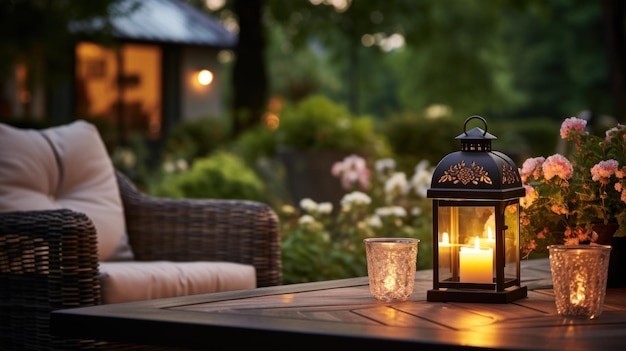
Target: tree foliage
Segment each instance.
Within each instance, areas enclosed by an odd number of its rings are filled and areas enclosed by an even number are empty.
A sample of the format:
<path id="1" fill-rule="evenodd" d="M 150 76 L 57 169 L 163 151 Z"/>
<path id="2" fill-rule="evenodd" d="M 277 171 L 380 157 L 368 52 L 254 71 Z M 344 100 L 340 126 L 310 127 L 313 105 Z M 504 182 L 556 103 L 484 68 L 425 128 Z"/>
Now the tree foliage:
<path id="1" fill-rule="evenodd" d="M 342 92 L 333 92 L 358 112 L 384 114 L 394 110 L 410 109 L 418 112 L 431 104 L 445 104 L 451 106 L 456 114 L 463 116 L 475 113 L 505 118 L 536 116 L 558 119 L 586 109 L 596 113 L 612 114 L 610 79 L 616 76 L 608 70 L 601 3 L 575 0 L 490 1 L 487 5 L 481 0 L 424 1 L 396 0 L 347 1 L 348 8 L 336 8 L 333 1 L 299 1 L 287 2 L 268 0 L 267 23 L 284 28 L 285 40 L 295 53 L 299 49 L 315 47 L 331 62 L 343 84 Z M 369 35 L 380 40 L 389 39 L 395 33 L 402 35 L 406 45 L 401 49 L 386 52 L 381 46 L 364 47 L 363 39 Z M 603 4 L 612 4 L 609 10 L 617 24 L 623 23 L 624 7 L 612 0 L 605 0 Z M 622 27 L 618 44 L 623 45 L 623 31 Z"/>
<path id="2" fill-rule="evenodd" d="M 15 62 L 24 62 L 34 74 L 33 78 L 42 81 L 52 81 L 63 78 L 60 74 L 66 72 L 61 67 L 65 67 L 68 63 L 68 53 L 72 53 L 72 44 L 81 34 L 70 30 L 70 24 L 80 21 L 97 17 L 103 19 L 103 27 L 99 33 L 101 38 L 106 38 L 110 32 L 107 20 L 109 15 L 123 15 L 110 13 L 110 5 L 118 0 L 81 1 L 71 0 L 8 0 L 0 2 L 0 53 L 0 77 L 7 77 Z"/>

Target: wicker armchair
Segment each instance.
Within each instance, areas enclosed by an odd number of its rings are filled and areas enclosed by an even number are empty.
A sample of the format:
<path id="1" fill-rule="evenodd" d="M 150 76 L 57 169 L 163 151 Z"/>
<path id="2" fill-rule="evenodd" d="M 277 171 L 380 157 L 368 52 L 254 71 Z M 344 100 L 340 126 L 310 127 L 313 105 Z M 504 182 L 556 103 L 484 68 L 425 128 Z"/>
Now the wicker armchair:
<path id="1" fill-rule="evenodd" d="M 0 350 L 64 350 L 100 347 L 109 348 L 114 345 L 93 341 L 77 340 L 65 340 L 50 335 L 49 312 L 58 309 L 101 304 L 95 229 L 91 221 L 83 214 L 61 208 L 61 210 L 15 212 L 0 213 Z M 128 235 L 136 260 L 205 261 L 226 261 L 250 264 L 256 268 L 258 287 L 279 285 L 281 281 L 280 241 L 277 216 L 271 208 L 264 204 L 250 201 L 185 199 L 181 200 L 155 198 L 142 193 L 119 171 L 117 177 L 125 213 Z"/>

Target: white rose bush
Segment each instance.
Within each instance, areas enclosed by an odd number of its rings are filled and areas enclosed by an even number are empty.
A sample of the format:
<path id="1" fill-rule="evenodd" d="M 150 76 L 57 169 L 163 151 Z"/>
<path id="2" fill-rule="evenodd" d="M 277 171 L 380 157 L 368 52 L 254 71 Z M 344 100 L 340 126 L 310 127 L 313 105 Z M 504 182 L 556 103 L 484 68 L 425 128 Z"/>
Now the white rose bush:
<path id="1" fill-rule="evenodd" d="M 363 239 L 370 237 L 409 237 L 421 239 L 418 257 L 418 268 L 432 268 L 432 238 L 431 201 L 426 198 L 426 191 L 430 186 L 433 170 L 426 160 L 421 162 L 414 168 L 414 174 L 410 178 L 403 172 L 397 170 L 395 161 L 389 158 L 377 160 L 373 164 L 374 171 L 372 172 L 365 159 L 357 155 L 351 155 L 335 163 L 330 171 L 340 182 L 346 193 L 336 207 L 331 202 L 316 202 L 315 199 L 305 198 L 300 201 L 298 208 L 288 205 L 281 208 L 283 279 L 285 284 L 365 276 L 367 272 L 365 252 Z"/>

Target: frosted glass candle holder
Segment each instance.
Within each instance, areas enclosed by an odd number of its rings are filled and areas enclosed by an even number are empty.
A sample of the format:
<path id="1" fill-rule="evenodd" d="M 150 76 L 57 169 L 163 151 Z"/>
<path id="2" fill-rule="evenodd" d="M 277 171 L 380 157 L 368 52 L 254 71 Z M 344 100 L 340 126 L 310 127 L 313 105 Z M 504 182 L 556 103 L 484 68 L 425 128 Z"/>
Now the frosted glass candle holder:
<path id="1" fill-rule="evenodd" d="M 364 240 L 366 250 L 367 266 L 369 280 L 370 292 L 377 299 L 383 301 L 390 301 L 395 300 L 402 301 L 406 301 L 413 292 L 418 248 L 419 240 L 410 238 L 369 238 Z"/>
<path id="2" fill-rule="evenodd" d="M 565 317 L 575 317 L 593 319 L 597 317 L 602 313 L 606 289 L 608 266 L 611 247 L 604 245 L 550 245 L 549 250 L 549 256 L 557 313 Z"/>

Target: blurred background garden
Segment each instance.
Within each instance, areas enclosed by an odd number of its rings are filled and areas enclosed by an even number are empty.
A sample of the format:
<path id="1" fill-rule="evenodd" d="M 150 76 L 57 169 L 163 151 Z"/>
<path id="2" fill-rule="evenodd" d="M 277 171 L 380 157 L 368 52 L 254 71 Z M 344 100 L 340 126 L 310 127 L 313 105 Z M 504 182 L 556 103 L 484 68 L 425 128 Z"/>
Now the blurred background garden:
<path id="1" fill-rule="evenodd" d="M 14 86 L 9 83 L 17 63 L 33 74 L 24 79 L 19 110 L 6 103 L 0 104 L 0 121 L 20 126 L 39 128 L 81 118 L 97 124 L 116 167 L 131 177 L 142 190 L 155 196 L 172 197 L 244 199 L 267 202 L 277 211 L 281 225 L 284 284 L 367 275 L 362 239 L 373 236 L 414 237 L 420 239 L 418 269 L 432 268 L 432 226 L 430 202 L 424 195 L 430 184 L 430 171 L 446 154 L 460 149 L 456 136 L 462 133 L 464 120 L 473 114 L 487 118 L 489 132 L 497 136 L 493 148 L 506 153 L 520 165 L 527 157 L 553 154 L 558 148 L 558 130 L 563 119 L 574 115 L 588 120 L 592 131 L 603 131 L 616 122 L 626 123 L 626 77 L 625 6 L 621 1 L 543 0 L 510 1 L 490 0 L 156 0 L 136 1 L 8 0 L 0 3 L 0 75 L 2 98 Z M 39 87 L 52 95 L 64 91 L 77 95 L 76 72 L 69 68 L 69 81 L 62 75 L 78 42 L 86 40 L 114 49 L 119 43 L 107 24 L 89 32 L 68 30 L 74 24 L 97 17 L 104 21 L 140 10 L 142 6 L 170 1 L 212 17 L 237 39 L 234 44 L 216 46 L 213 73 L 217 76 L 220 108 L 196 109 L 192 116 L 148 117 L 145 127 L 122 129 L 123 117 L 112 117 L 77 108 L 77 97 L 63 114 L 53 109 L 37 111 L 31 95 Z M 167 110 L 168 96 L 178 89 L 167 84 L 167 72 L 158 89 L 164 96 L 159 110 Z M 167 63 L 172 46 L 162 45 L 157 56 Z M 137 78 L 124 80 L 126 85 L 138 84 Z M 49 107 L 51 98 L 41 103 Z M 57 90 L 63 84 L 71 88 Z"/>

